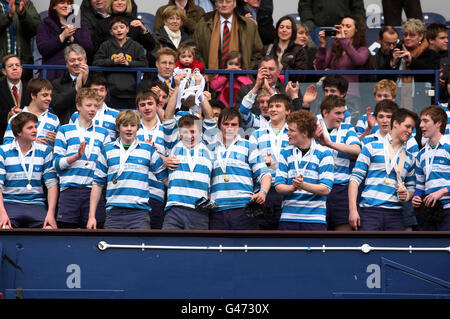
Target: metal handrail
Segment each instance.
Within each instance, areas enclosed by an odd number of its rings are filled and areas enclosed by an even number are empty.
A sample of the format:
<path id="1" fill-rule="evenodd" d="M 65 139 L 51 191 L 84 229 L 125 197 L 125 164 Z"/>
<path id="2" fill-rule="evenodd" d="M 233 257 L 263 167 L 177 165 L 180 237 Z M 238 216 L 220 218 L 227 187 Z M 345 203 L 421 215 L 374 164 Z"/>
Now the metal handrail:
<path id="1" fill-rule="evenodd" d="M 330 74 L 353 75 L 434 75 L 434 87 L 435 93 L 434 98 L 436 105 L 439 101 L 439 87 L 440 69 L 428 69 L 426 70 L 283 70 L 279 73 L 285 76 L 285 83 L 288 83 L 290 75 L 325 75 Z M 222 74 L 230 76 L 229 93 L 229 105 L 233 105 L 234 87 L 234 77 L 237 75 L 257 74 L 257 70 L 236 70 L 214 69 L 207 69 L 203 72 L 206 74 Z M 115 67 L 107 67 L 89 66 L 90 71 L 117 72 L 136 72 L 136 80 L 139 84 L 144 73 L 157 73 L 157 68 L 137 68 Z M 47 70 L 67 70 L 66 65 L 45 65 L 23 64 L 24 69 L 42 70 L 42 77 L 47 78 Z"/>

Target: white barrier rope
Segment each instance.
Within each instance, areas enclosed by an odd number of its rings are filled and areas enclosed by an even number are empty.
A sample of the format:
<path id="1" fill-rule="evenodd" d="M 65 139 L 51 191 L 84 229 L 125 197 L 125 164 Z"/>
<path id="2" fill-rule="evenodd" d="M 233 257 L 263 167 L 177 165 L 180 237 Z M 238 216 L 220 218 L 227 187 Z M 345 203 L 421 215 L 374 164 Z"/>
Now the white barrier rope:
<path id="1" fill-rule="evenodd" d="M 109 244 L 104 241 L 100 241 L 97 246 L 102 251 L 109 249 L 140 249 L 143 251 L 146 249 L 169 250 L 206 250 L 223 252 L 224 251 L 245 251 L 243 252 L 253 251 L 320 251 L 324 252 L 329 251 L 361 251 L 366 254 L 372 251 L 406 251 L 410 253 L 420 251 L 434 251 L 450 252 L 450 247 L 412 247 L 411 245 L 407 247 L 373 247 L 367 244 L 364 244 L 360 246 L 348 247 L 331 247 L 323 245 L 314 247 L 306 246 L 302 247 L 288 246 L 268 246 L 254 247 L 245 245 L 243 246 L 180 246 L 150 245 L 146 245 L 143 243 L 140 245 L 131 245 Z"/>

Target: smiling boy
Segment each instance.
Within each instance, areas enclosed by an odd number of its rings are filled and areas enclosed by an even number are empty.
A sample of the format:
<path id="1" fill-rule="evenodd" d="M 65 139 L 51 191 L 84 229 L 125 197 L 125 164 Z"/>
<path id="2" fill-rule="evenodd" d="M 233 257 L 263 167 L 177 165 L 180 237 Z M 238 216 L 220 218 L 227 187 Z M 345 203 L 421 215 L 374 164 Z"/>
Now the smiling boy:
<path id="1" fill-rule="evenodd" d="M 103 188 L 106 187 L 106 217 L 104 227 L 110 229 L 150 229 L 149 180 L 149 171 L 153 172 L 157 179 L 163 181 L 167 176 L 161 157 L 150 144 L 139 141 L 137 137 L 137 133 L 140 123 L 140 116 L 134 110 L 124 110 L 119 113 L 116 120 L 116 128 L 119 133 L 119 138 L 115 141 L 104 146 L 99 154 L 94 176 L 90 200 L 89 218 L 87 228 L 95 229 L 97 225 L 96 217 L 96 210 Z"/>
<path id="2" fill-rule="evenodd" d="M 353 169 L 348 189 L 349 195 L 349 221 L 352 229 L 369 230 L 404 230 L 402 207 L 402 202 L 406 202 L 411 199 L 415 186 L 415 160 L 412 154 L 406 150 L 406 144 L 412 133 L 417 117 L 415 113 L 406 109 L 399 109 L 391 117 L 391 131 L 381 140 L 364 145 Z M 365 178 L 365 183 L 359 212 L 357 206 L 357 194 L 359 185 Z"/>
<path id="3" fill-rule="evenodd" d="M 450 198 L 449 194 L 450 188 L 450 146 L 448 140 L 445 136 L 445 129 L 447 121 L 447 116 L 444 110 L 438 106 L 433 105 L 424 108 L 420 114 L 420 127 L 422 131 L 423 137 L 429 138 L 426 144 L 419 153 L 416 163 L 416 175 L 417 179 L 416 186 L 416 190 L 412 199 L 413 206 L 419 209 L 422 204 L 428 207 L 432 207 L 436 206 L 436 201 L 441 200 L 443 207 L 443 215 L 441 220 L 433 222 L 428 221 L 424 223 L 422 230 L 450 230 Z M 427 218 L 422 214 L 422 219 Z"/>
<path id="4" fill-rule="evenodd" d="M 95 117 L 98 109 L 99 97 L 93 89 L 83 88 L 78 91 L 76 98 L 76 107 L 78 111 L 78 116 L 73 124 L 67 124 L 60 127 L 57 133 L 54 152 L 55 162 L 55 166 L 60 178 L 60 196 L 59 198 L 57 220 L 60 228 L 85 228 L 89 215 L 89 201 L 94 172 L 98 154 L 103 146 L 111 141 L 108 131 L 95 122 Z M 97 209 L 97 214 L 96 218 L 99 223 L 104 223 L 105 215 L 104 199 L 102 199 Z"/>
<path id="5" fill-rule="evenodd" d="M 272 214 L 261 226 L 264 229 L 278 229 L 278 224 L 281 213 L 281 208 L 283 196 L 276 192 L 274 184 L 276 172 L 281 151 L 289 145 L 288 134 L 288 126 L 286 122 L 286 117 L 290 114 L 292 107 L 291 101 L 287 95 L 283 94 L 277 94 L 270 97 L 268 104 L 268 112 L 270 120 L 267 127 L 260 128 L 252 133 L 249 140 L 252 144 L 257 145 L 257 151 L 266 164 L 272 176 L 272 185 L 267 195 L 266 202 L 266 206 L 269 207 Z"/>
<path id="6" fill-rule="evenodd" d="M 37 136 L 36 141 L 53 147 L 56 135 L 56 132 L 60 124 L 58 117 L 54 114 L 48 111 L 52 98 L 52 93 L 53 87 L 50 81 L 42 78 L 36 78 L 29 81 L 27 88 L 27 94 L 31 96 L 31 101 L 29 105 L 23 108 L 22 112 L 29 112 L 34 114 L 38 117 Z M 10 123 L 9 123 L 4 136 L 4 144 L 12 142 L 14 138 Z M 12 118 L 10 120 L 11 123 Z"/>
<path id="7" fill-rule="evenodd" d="M 323 98 L 321 105 L 321 115 L 317 116 L 318 120 L 318 129 L 316 133 L 316 141 L 327 148 L 332 152 L 334 160 L 334 182 L 333 187 L 327 199 L 327 219 L 328 229 L 335 230 L 351 230 L 348 220 L 348 183 L 350 175 L 350 157 L 356 158 L 359 154 L 361 149 L 361 144 L 352 125 L 348 123 L 344 123 L 345 113 L 346 112 L 345 99 L 336 95 L 330 95 Z M 335 205 L 338 201 L 341 205 Z"/>
<path id="8" fill-rule="evenodd" d="M 55 213 L 58 194 L 57 176 L 53 164 L 53 155 L 49 146 L 36 142 L 38 117 L 30 112 L 21 112 L 11 120 L 11 128 L 15 137 L 11 143 L 0 146 L 0 184 L 2 191 L 0 195 L 0 228 L 38 228 L 43 227 L 56 228 Z M 47 202 L 45 197 L 44 184 L 47 189 Z"/>

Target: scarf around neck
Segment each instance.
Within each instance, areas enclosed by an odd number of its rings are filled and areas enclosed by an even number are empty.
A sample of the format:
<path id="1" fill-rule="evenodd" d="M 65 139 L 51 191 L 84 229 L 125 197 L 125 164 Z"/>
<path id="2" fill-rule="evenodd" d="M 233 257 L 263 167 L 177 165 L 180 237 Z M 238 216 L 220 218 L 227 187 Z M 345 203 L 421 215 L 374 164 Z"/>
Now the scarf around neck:
<path id="1" fill-rule="evenodd" d="M 221 43 L 221 26 L 219 14 L 216 10 L 213 20 L 213 27 L 211 36 L 208 63 L 208 69 L 219 69 L 219 58 Z M 229 52 L 235 51 L 239 51 L 239 41 L 238 28 L 237 15 L 233 14 L 231 33 L 230 45 Z"/>

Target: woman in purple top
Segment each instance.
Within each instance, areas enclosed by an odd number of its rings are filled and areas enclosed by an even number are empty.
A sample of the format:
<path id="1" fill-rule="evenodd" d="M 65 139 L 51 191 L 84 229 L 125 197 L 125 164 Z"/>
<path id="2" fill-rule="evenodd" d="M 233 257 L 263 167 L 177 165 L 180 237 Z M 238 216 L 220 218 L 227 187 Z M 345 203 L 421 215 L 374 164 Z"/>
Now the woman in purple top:
<path id="1" fill-rule="evenodd" d="M 336 41 L 327 50 L 327 42 L 328 38 L 325 34 L 325 30 L 321 30 L 318 34 L 320 45 L 316 54 L 316 68 L 319 70 L 329 69 L 338 70 L 356 70 L 365 69 L 368 62 L 370 53 L 366 45 L 366 28 L 363 20 L 358 16 L 354 16 L 348 15 L 343 18 L 340 25 L 335 25 L 336 35 L 331 37 Z M 349 87 L 346 98 L 348 107 L 352 117 L 352 122 L 359 118 L 359 100 L 358 75 L 342 75 L 349 80 Z"/>
<path id="2" fill-rule="evenodd" d="M 81 20 L 79 27 L 67 23 L 67 18 L 72 12 L 72 5 L 75 0 L 51 0 L 49 5 L 48 16 L 39 24 L 36 35 L 36 44 L 39 51 L 42 56 L 42 64 L 47 65 L 65 65 L 64 51 L 65 47 L 72 43 L 76 43 L 82 46 L 88 55 L 93 54 L 93 47 L 90 35 L 87 27 Z M 62 76 L 65 70 L 48 70 L 47 75 L 47 79 L 51 81 Z"/>

